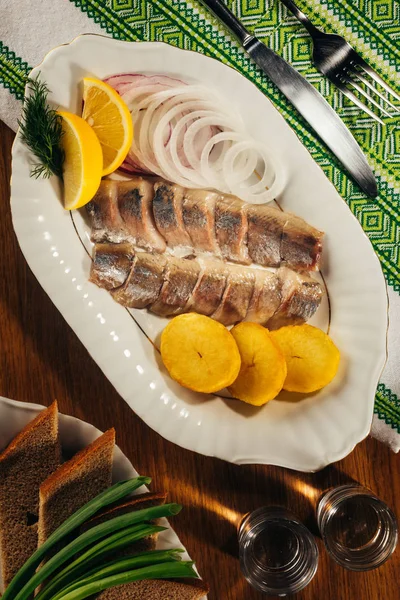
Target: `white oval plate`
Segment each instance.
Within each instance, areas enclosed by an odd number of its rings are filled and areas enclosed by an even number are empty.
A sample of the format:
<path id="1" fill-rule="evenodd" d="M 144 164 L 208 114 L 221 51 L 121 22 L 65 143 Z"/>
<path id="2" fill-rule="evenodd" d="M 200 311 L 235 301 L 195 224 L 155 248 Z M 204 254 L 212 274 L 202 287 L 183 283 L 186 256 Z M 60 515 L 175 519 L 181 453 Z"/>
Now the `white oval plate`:
<path id="1" fill-rule="evenodd" d="M 28 174 L 32 158 L 17 134 L 13 150 L 11 202 L 14 226 L 22 251 L 38 280 L 115 388 L 138 415 L 157 432 L 182 447 L 237 463 L 275 464 L 303 471 L 313 471 L 342 458 L 368 434 L 371 424 L 375 391 L 386 356 L 387 304 L 386 287 L 378 259 L 358 222 L 284 120 L 265 96 L 252 84 L 231 68 L 205 56 L 158 43 L 125 43 L 100 36 L 86 35 L 50 52 L 40 66 L 32 71 L 33 77 L 39 71 L 52 92 L 51 99 L 55 104 L 75 112 L 80 109 L 80 80 L 89 73 L 100 78 L 119 72 L 163 73 L 189 81 L 198 81 L 215 89 L 240 111 L 252 136 L 273 145 L 277 157 L 284 162 L 288 173 L 288 184 L 279 202 L 284 209 L 293 211 L 326 233 L 323 271 L 330 297 L 330 315 L 327 303 L 319 310 L 313 324 L 326 328 L 330 317 L 330 333 L 342 354 L 341 371 L 333 383 L 322 391 L 299 401 L 292 395 L 283 395 L 259 409 L 233 400 L 196 394 L 182 388 L 170 380 L 151 341 L 156 343 L 166 321 L 144 311 L 128 311 L 114 302 L 107 292 L 88 282 L 90 258 L 85 248 L 90 248 L 88 228 L 79 212 L 72 216 L 62 208 L 58 180 L 32 180 Z"/>
<path id="2" fill-rule="evenodd" d="M 44 407 L 36 404 L 20 402 L 0 397 L 0 454 L 12 440 Z M 78 452 L 100 436 L 101 432 L 92 425 L 74 417 L 59 414 L 59 428 L 62 451 L 64 455 L 71 456 Z M 117 446 L 114 452 L 113 475 L 113 483 L 138 476 L 137 472 L 128 459 Z M 166 519 L 161 519 L 160 523 L 169 528 L 159 534 L 157 544 L 157 549 L 181 548 L 186 552 L 182 553 L 183 560 L 191 560 L 186 550 Z M 142 493 L 148 489 L 144 486 L 135 493 Z M 2 589 L 0 571 L 0 590 Z"/>

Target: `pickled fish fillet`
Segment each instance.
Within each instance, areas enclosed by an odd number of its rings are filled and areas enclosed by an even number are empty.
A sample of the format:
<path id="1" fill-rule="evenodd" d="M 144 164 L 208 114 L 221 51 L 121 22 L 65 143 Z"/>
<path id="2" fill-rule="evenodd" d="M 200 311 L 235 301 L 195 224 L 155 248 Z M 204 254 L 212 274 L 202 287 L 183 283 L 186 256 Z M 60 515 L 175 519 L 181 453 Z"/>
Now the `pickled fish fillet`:
<path id="1" fill-rule="evenodd" d="M 98 243 L 95 247 L 92 266 L 89 280 L 105 290 L 112 290 L 121 287 L 126 281 L 129 276 L 132 269 L 132 264 L 135 258 L 135 253 L 132 245 L 125 243 L 118 244 Z"/>
<path id="2" fill-rule="evenodd" d="M 219 258 L 246 265 L 252 262 L 267 267 L 285 266 L 300 271 L 310 271 L 318 269 L 321 257 L 323 233 L 311 226 L 295 215 L 267 205 L 250 205 L 233 196 L 227 196 L 207 190 L 188 190 L 169 182 L 140 177 L 135 177 L 126 182 L 103 180 L 94 199 L 86 206 L 92 229 L 92 241 L 97 242 L 131 242 L 144 249 L 162 253 L 168 245 L 172 248 L 182 246 L 190 248 L 194 251 L 208 252 Z"/>
<path id="3" fill-rule="evenodd" d="M 264 270 L 229 264 L 217 259 L 199 259 L 195 257 L 177 258 L 168 254 L 160 255 L 134 251 L 134 245 L 97 243 L 95 247 L 90 277 L 90 281 L 110 291 L 117 302 L 129 308 L 147 308 L 158 315 L 169 316 L 191 311 L 207 315 L 226 325 L 231 325 L 246 319 L 274 328 L 284 325 L 301 323 L 312 317 L 321 302 L 322 292 L 320 284 L 307 275 L 297 273 L 286 267 L 281 267 L 274 273 Z"/>
<path id="4" fill-rule="evenodd" d="M 153 214 L 154 181 L 140 177 L 135 177 L 128 181 L 121 181 L 103 180 L 95 196 L 87 205 L 87 211 L 92 227 L 92 240 L 96 242 L 111 242 L 116 243 L 124 241 L 133 243 L 140 247 L 162 253 L 166 248 L 166 242 L 156 227 Z"/>
<path id="5" fill-rule="evenodd" d="M 173 247 L 182 245 L 185 246 L 191 246 L 191 239 L 185 227 L 183 220 L 182 208 L 184 195 L 184 190 L 182 187 L 164 182 L 159 182 L 154 185 L 153 212 L 156 225 L 160 233 L 165 239 L 169 246 Z"/>
<path id="6" fill-rule="evenodd" d="M 154 303 L 159 296 L 164 280 L 163 275 L 167 260 L 162 256 L 141 252 L 136 254 L 125 282 L 117 289 L 112 290 L 112 294 L 115 300 L 121 304 L 129 308 L 145 308 Z M 96 263 L 97 250 L 94 259 L 94 265 Z"/>

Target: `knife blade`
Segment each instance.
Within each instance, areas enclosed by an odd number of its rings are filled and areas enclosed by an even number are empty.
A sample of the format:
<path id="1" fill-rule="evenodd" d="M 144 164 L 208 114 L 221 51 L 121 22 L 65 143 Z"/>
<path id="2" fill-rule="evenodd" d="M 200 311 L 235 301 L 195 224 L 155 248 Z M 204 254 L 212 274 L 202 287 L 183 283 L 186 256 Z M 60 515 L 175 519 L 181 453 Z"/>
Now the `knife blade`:
<path id="1" fill-rule="evenodd" d="M 281 91 L 311 126 L 326 145 L 339 160 L 349 174 L 369 197 L 373 198 L 378 195 L 377 183 L 373 173 L 360 147 L 346 126 L 334 110 L 323 97 L 304 77 L 282 58 L 249 32 L 221 0 L 201 0 L 232 32 L 239 40 L 245 50 L 267 76 Z"/>

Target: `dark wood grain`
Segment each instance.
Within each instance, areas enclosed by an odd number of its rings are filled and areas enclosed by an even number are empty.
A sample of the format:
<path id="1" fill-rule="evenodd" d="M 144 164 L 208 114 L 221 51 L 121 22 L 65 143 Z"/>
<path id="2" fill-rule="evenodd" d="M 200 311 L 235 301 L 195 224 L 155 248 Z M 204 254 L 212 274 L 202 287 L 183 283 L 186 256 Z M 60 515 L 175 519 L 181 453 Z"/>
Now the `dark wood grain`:
<path id="1" fill-rule="evenodd" d="M 4 125 L 0 123 L 0 185 L 1 207 L 0 232 L 0 394 L 15 399 L 49 405 L 54 398 L 58 399 L 61 411 L 88 421 L 103 430 L 115 425 L 119 445 L 140 472 L 153 477 L 153 489 L 166 489 L 173 500 L 184 504 L 184 511 L 174 519 L 174 527 L 196 561 L 200 571 L 211 587 L 210 600 L 261 600 L 264 596 L 252 590 L 241 575 L 237 558 L 236 525 L 242 515 L 259 506 L 273 503 L 289 507 L 316 533 L 315 514 L 316 499 L 325 488 L 352 479 L 368 486 L 400 514 L 400 479 L 399 458 L 386 447 L 370 438 L 357 446 L 350 456 L 316 474 L 303 474 L 281 468 L 260 466 L 235 466 L 216 459 L 207 458 L 179 448 L 161 438 L 139 419 L 115 391 L 41 288 L 24 260 L 13 231 L 9 201 L 10 155 L 13 133 Z M 400 550 L 380 569 L 366 573 L 349 572 L 336 565 L 325 552 L 319 537 L 320 563 L 317 575 L 308 587 L 296 597 L 301 600 L 399 600 Z"/>

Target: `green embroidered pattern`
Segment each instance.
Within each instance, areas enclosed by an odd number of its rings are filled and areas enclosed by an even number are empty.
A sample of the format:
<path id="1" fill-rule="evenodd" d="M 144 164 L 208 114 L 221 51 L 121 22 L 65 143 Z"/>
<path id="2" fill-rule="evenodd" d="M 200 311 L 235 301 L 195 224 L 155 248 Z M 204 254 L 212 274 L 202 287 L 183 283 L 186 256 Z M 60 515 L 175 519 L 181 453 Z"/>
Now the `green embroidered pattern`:
<path id="1" fill-rule="evenodd" d="M 0 83 L 14 95 L 17 99 L 22 100 L 24 96 L 25 81 L 28 74 L 31 69 L 26 62 L 22 61 L 22 59 L 16 56 L 14 52 L 10 51 L 0 40 Z"/>
<path id="2" fill-rule="evenodd" d="M 311 129 L 286 99 L 247 57 L 236 41 L 200 2 L 180 0 L 69 0 L 116 39 L 131 41 L 162 41 L 178 47 L 199 52 L 218 59 L 239 71 L 265 93 L 278 109 L 335 186 L 363 227 L 380 259 L 387 280 L 396 292 L 400 292 L 400 119 L 385 119 L 385 127 L 380 126 L 339 93 L 313 66 L 311 61 L 312 43 L 306 31 L 278 0 L 225 0 L 231 9 L 258 37 L 297 68 L 328 100 L 350 129 L 366 154 L 378 180 L 379 197 L 371 202 L 349 179 L 336 159 L 318 140 Z M 400 67 L 400 3 L 396 0 L 298 0 L 298 4 L 316 25 L 328 32 L 342 34 L 352 45 L 391 86 L 398 86 Z M 0 42 L 0 83 L 18 98 L 22 99 L 29 66 Z M 375 413 L 389 425 L 400 432 L 400 400 L 381 383 L 376 396 Z"/>
<path id="3" fill-rule="evenodd" d="M 383 420 L 400 434 L 400 401 L 394 393 L 392 393 L 390 389 L 386 388 L 384 384 L 380 383 L 377 390 L 374 409 L 374 413 L 377 414 L 380 419 Z"/>

